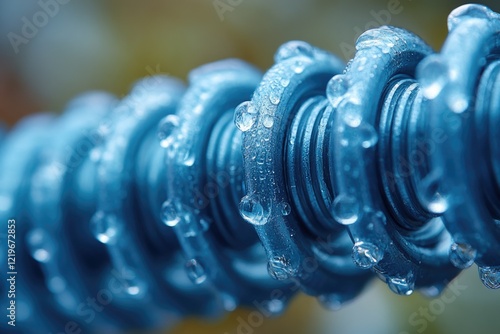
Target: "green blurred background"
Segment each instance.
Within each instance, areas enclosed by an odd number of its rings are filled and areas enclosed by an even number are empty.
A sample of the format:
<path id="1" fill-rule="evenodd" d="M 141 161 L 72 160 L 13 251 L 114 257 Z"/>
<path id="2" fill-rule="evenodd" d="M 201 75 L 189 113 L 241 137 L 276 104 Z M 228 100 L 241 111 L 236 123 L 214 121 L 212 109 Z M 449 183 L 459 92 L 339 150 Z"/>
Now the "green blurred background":
<path id="1" fill-rule="evenodd" d="M 3 1 L 0 5 L 0 34 L 6 37 L 0 40 L 0 120 L 9 124 L 30 113 L 43 110 L 61 111 L 72 97 L 87 90 L 103 89 L 124 97 L 134 80 L 142 77 L 159 73 L 185 78 L 189 70 L 208 62 L 234 56 L 249 61 L 264 70 L 272 65 L 274 52 L 280 44 L 293 39 L 304 40 L 348 59 L 357 36 L 366 29 L 386 23 L 407 28 L 419 35 L 438 51 L 447 33 L 446 18 L 451 10 L 465 1 L 397 0 L 356 1 L 350 0 L 214 0 L 138 0 L 64 0 L 53 17 L 31 37 L 14 47 L 8 33 L 22 34 L 23 17 L 30 19 L 42 8 L 37 1 Z M 326 311 L 312 298 L 301 295 L 296 298 L 283 316 L 275 319 L 264 319 L 263 324 L 244 332 L 239 324 L 248 320 L 251 310 L 238 310 L 222 319 L 210 320 L 188 319 L 170 328 L 169 333 L 308 333 L 397 333 L 500 333 L 500 291 L 489 291 L 481 285 L 476 268 L 471 268 L 459 277 L 456 284 L 439 299 L 427 299 L 418 294 L 405 298 L 393 295 L 382 283 L 376 282 L 369 286 L 362 296 L 339 312 Z M 500 1 L 479 1 L 500 12 Z"/>

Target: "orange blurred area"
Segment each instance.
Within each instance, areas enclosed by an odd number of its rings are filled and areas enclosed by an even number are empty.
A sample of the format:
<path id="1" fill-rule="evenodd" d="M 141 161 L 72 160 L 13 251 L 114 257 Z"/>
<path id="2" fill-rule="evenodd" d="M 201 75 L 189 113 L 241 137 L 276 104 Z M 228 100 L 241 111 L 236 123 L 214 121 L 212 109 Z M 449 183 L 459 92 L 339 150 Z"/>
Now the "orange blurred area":
<path id="1" fill-rule="evenodd" d="M 314 300 L 302 295 L 296 298 L 291 304 L 286 312 L 286 317 L 280 317 L 270 318 L 257 310 L 237 310 L 220 321 L 204 321 L 197 319 L 189 319 L 175 327 L 167 333 L 175 334 L 194 333 L 218 333 L 222 334 L 229 333 L 252 333 L 273 334 L 281 331 L 287 333 L 304 333 L 313 332 L 314 322 L 314 312 L 318 305 Z"/>

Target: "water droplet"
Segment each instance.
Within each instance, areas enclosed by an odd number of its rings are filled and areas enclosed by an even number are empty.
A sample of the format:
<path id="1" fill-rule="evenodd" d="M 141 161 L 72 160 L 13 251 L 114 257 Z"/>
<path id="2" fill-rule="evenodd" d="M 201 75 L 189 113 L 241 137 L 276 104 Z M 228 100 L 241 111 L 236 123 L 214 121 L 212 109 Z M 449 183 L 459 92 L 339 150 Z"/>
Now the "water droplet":
<path id="1" fill-rule="evenodd" d="M 469 5 L 464 5 L 459 7 L 452 11 L 448 18 L 448 27 L 449 31 L 453 30 L 463 22 L 472 18 L 491 18 L 495 15 L 486 7 L 481 5 L 471 4 L 467 4 Z"/>
<path id="2" fill-rule="evenodd" d="M 200 217 L 199 222 L 200 227 L 202 232 L 205 232 L 209 230 L 211 223 L 212 222 L 208 220 L 203 218 L 204 217 Z"/>
<path id="3" fill-rule="evenodd" d="M 277 105 L 280 101 L 280 95 L 275 91 L 277 90 L 272 90 L 269 95 L 269 99 L 272 104 Z"/>
<path id="4" fill-rule="evenodd" d="M 395 293 L 401 295 L 405 295 L 407 296 L 412 294 L 414 289 L 414 281 L 413 274 L 409 274 L 407 277 L 403 278 L 396 277 L 390 278 L 387 279 L 387 283 L 390 289 Z"/>
<path id="5" fill-rule="evenodd" d="M 102 148 L 99 146 L 95 146 L 97 147 L 94 147 L 90 150 L 89 155 L 90 160 L 95 163 L 96 162 L 98 162 L 101 158 L 102 152 Z"/>
<path id="6" fill-rule="evenodd" d="M 349 89 L 349 85 L 347 79 L 342 75 L 336 75 L 328 82 L 326 90 L 327 97 L 334 108 L 338 107 L 340 102 Z"/>
<path id="7" fill-rule="evenodd" d="M 491 267 L 486 266 L 482 267 L 478 268 L 481 280 L 486 287 L 492 289 L 499 289 L 500 287 L 500 267 Z"/>
<path id="8" fill-rule="evenodd" d="M 190 167 L 194 165 L 195 161 L 196 161 L 195 156 L 192 151 L 193 150 L 186 150 L 185 155 L 184 153 L 183 164 L 186 166 Z"/>
<path id="9" fill-rule="evenodd" d="M 236 126 L 240 131 L 245 132 L 252 128 L 255 123 L 257 119 L 257 111 L 253 105 L 250 101 L 246 101 L 237 106 L 235 110 L 234 118 L 234 122 Z"/>
<path id="10" fill-rule="evenodd" d="M 160 121 L 157 132 L 161 147 L 166 148 L 172 145 L 175 139 L 172 135 L 175 129 L 179 126 L 180 122 L 179 117 L 175 115 L 168 115 Z"/>
<path id="11" fill-rule="evenodd" d="M 27 243 L 32 257 L 37 261 L 41 263 L 46 263 L 50 261 L 54 250 L 53 248 L 54 242 L 48 232 L 41 228 L 37 228 L 30 231 L 27 235 Z"/>
<path id="12" fill-rule="evenodd" d="M 293 64 L 292 69 L 296 74 L 299 74 L 303 72 L 305 68 L 304 63 L 302 61 L 298 60 Z"/>
<path id="13" fill-rule="evenodd" d="M 360 113 L 356 111 L 352 110 L 348 110 L 344 112 L 343 117 L 344 122 L 350 127 L 355 128 L 359 127 L 362 122 L 362 117 Z"/>
<path id="14" fill-rule="evenodd" d="M 164 224 L 170 227 L 174 227 L 175 226 L 179 223 L 180 219 L 179 214 L 178 216 L 177 210 L 174 203 L 170 200 L 164 202 L 161 208 L 161 219 Z"/>
<path id="15" fill-rule="evenodd" d="M 187 262 L 185 266 L 187 274 L 191 281 L 195 284 L 201 284 L 206 281 L 207 277 L 206 272 L 204 267 L 199 261 L 195 259 L 192 259 Z"/>
<path id="16" fill-rule="evenodd" d="M 295 275 L 296 273 L 291 267 L 290 261 L 283 256 L 274 256 L 268 263 L 268 272 L 274 279 L 279 280 L 285 280 Z"/>
<path id="17" fill-rule="evenodd" d="M 282 314 L 285 308 L 285 303 L 283 300 L 277 299 L 271 299 L 273 300 L 268 300 L 263 302 L 261 305 L 270 315 L 275 316 Z"/>
<path id="18" fill-rule="evenodd" d="M 433 99 L 437 97 L 445 86 L 448 74 L 448 67 L 446 63 L 438 56 L 430 56 L 422 62 L 419 78 L 420 83 L 422 88 L 422 92 L 427 99 Z"/>
<path id="19" fill-rule="evenodd" d="M 358 220 L 359 212 L 359 204 L 356 198 L 352 196 L 344 194 L 341 194 L 335 198 L 332 207 L 332 214 L 334 219 L 341 224 L 345 225 L 349 225 L 354 223 Z"/>
<path id="20" fill-rule="evenodd" d="M 132 285 L 127 287 L 126 292 L 130 295 L 135 296 L 139 294 L 140 292 L 140 287 L 138 286 Z"/>
<path id="21" fill-rule="evenodd" d="M 124 275 L 125 291 L 127 294 L 135 299 L 142 298 L 146 294 L 147 290 L 147 285 L 142 279 L 138 277 L 136 272 L 130 268 L 124 268 L 123 271 Z"/>
<path id="22" fill-rule="evenodd" d="M 314 53 L 313 47 L 307 43 L 300 41 L 290 41 L 290 42 L 283 44 L 277 51 L 275 55 L 275 62 L 280 62 L 290 58 L 303 56 L 312 58 Z"/>
<path id="23" fill-rule="evenodd" d="M 284 216 L 288 216 L 291 212 L 291 207 L 289 203 L 285 202 L 284 202 L 280 204 L 281 210 L 281 214 Z"/>
<path id="24" fill-rule="evenodd" d="M 286 78 L 282 78 L 280 81 L 281 86 L 284 87 L 288 87 L 288 86 L 290 83 L 290 79 Z"/>
<path id="25" fill-rule="evenodd" d="M 269 218 L 270 214 L 270 204 L 267 200 L 263 199 L 257 194 L 250 194 L 243 197 L 239 205 L 239 209 L 242 216 L 246 221 L 252 224 L 257 225 L 262 225 L 266 224 Z"/>
<path id="26" fill-rule="evenodd" d="M 336 294 L 329 294 L 325 295 L 319 295 L 318 300 L 322 306 L 329 310 L 336 311 L 340 310 L 342 307 L 343 303 L 343 299 L 340 295 Z"/>
<path id="27" fill-rule="evenodd" d="M 467 244 L 461 243 L 453 243 L 450 248 L 450 252 L 449 254 L 450 260 L 454 266 L 461 269 L 465 269 L 471 266 L 474 262 L 477 255 L 477 251 L 471 246 Z"/>
<path id="28" fill-rule="evenodd" d="M 384 254 L 377 246 L 368 242 L 364 242 L 356 242 L 353 249 L 352 257 L 356 265 L 363 269 L 367 269 L 371 268 L 382 260 Z"/>
<path id="29" fill-rule="evenodd" d="M 266 114 L 262 116 L 262 124 L 267 128 L 271 128 L 273 126 L 274 122 L 274 117 L 272 115 Z"/>
<path id="30" fill-rule="evenodd" d="M 228 294 L 224 293 L 223 292 L 220 296 L 221 302 L 223 307 L 227 312 L 231 312 L 235 310 L 237 306 L 237 302 L 236 298 Z"/>
<path id="31" fill-rule="evenodd" d="M 102 211 L 97 211 L 92 218 L 90 224 L 90 228 L 93 234 L 97 240 L 104 244 L 111 244 L 115 242 L 118 236 L 119 232 L 119 227 L 120 225 L 116 216 L 112 214 L 107 214 Z"/>
<path id="32" fill-rule="evenodd" d="M 63 277 L 58 276 L 57 276 L 50 278 L 48 281 L 48 288 L 52 293 L 57 294 L 62 293 L 66 288 L 66 282 Z"/>
<path id="33" fill-rule="evenodd" d="M 469 105 L 469 101 L 468 97 L 463 94 L 464 93 L 453 91 L 455 90 L 450 90 L 446 97 L 448 106 L 452 112 L 457 113 L 455 114 L 460 114 L 464 112 L 468 109 Z"/>
<path id="34" fill-rule="evenodd" d="M 385 215 L 382 211 L 376 211 L 369 209 L 365 208 L 364 213 L 366 217 L 366 219 L 369 223 L 368 228 L 373 230 L 374 226 L 379 227 L 386 225 L 387 221 L 387 219 Z"/>
<path id="35" fill-rule="evenodd" d="M 444 285 L 437 285 L 433 286 L 427 287 L 422 288 L 419 290 L 421 294 L 429 298 L 437 298 L 444 290 L 446 286 Z"/>
<path id="36" fill-rule="evenodd" d="M 374 127 L 371 125 L 364 122 L 359 127 L 358 133 L 361 144 L 362 147 L 367 149 L 375 145 L 378 141 L 378 135 Z"/>
<path id="37" fill-rule="evenodd" d="M 432 172 L 423 179 L 420 185 L 420 196 L 422 203 L 431 213 L 438 214 L 443 214 L 447 210 L 449 205 L 447 197 L 443 193 L 440 189 L 440 172 Z"/>

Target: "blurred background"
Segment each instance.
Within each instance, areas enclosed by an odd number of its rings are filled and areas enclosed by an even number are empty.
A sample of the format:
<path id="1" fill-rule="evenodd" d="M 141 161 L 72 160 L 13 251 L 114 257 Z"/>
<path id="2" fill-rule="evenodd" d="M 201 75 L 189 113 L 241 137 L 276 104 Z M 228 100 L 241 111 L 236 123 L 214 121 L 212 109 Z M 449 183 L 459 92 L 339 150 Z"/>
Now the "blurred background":
<path id="1" fill-rule="evenodd" d="M 142 77 L 157 74 L 168 74 L 185 79 L 189 70 L 205 63 L 229 57 L 242 58 L 264 70 L 272 65 L 274 52 L 280 44 L 293 39 L 303 40 L 332 52 L 347 60 L 353 55 L 355 40 L 364 30 L 385 24 L 404 27 L 418 34 L 438 51 L 447 35 L 446 19 L 450 10 L 466 2 L 458 1 L 402 0 L 272 0 L 141 0 L 58 0 L 58 6 L 49 8 L 41 4 L 51 1 L 28 1 L 1 1 L 0 7 L 0 64 L 0 121 L 11 125 L 25 115 L 38 111 L 61 111 L 70 99 L 81 92 L 98 89 L 124 96 L 134 81 Z M 290 333 L 473 333 L 498 333 L 500 329 L 500 291 L 487 290 L 480 282 L 476 268 L 471 268 L 459 277 L 442 298 L 428 299 L 418 294 L 405 298 L 393 295 L 382 283 L 376 282 L 369 286 L 362 296 L 340 311 L 334 312 L 322 308 L 314 298 L 298 295 L 283 316 L 275 319 L 264 319 L 259 326 L 245 327 L 253 310 L 240 310 L 216 320 L 187 319 L 171 328 L 167 333 L 276 333 L 280 331 Z M 498 0 L 478 1 L 500 12 Z"/>

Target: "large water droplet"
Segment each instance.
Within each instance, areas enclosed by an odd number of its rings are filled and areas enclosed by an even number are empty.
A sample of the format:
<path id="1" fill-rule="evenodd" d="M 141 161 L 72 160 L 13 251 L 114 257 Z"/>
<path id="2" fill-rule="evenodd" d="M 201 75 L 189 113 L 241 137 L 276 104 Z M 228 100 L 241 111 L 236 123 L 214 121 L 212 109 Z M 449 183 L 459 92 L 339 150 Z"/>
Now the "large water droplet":
<path id="1" fill-rule="evenodd" d="M 303 61 L 298 60 L 293 64 L 292 69 L 296 74 L 299 74 L 303 72 L 305 68 Z"/>
<path id="2" fill-rule="evenodd" d="M 280 102 L 280 98 L 281 99 L 279 94 L 275 89 L 271 91 L 269 95 L 269 99 L 272 104 L 276 105 Z"/>
<path id="3" fill-rule="evenodd" d="M 190 167 L 193 166 L 196 161 L 196 158 L 192 150 L 190 149 L 186 149 L 183 155 L 183 158 L 182 163 L 186 166 Z"/>
<path id="4" fill-rule="evenodd" d="M 91 231 L 97 240 L 104 244 L 111 244 L 115 242 L 117 237 L 119 233 L 119 224 L 118 219 L 115 215 L 111 214 L 107 214 L 102 211 L 97 211 L 92 218 L 90 222 L 90 227 Z"/>
<path id="5" fill-rule="evenodd" d="M 290 79 L 286 78 L 282 78 L 280 81 L 281 86 L 284 87 L 288 87 L 288 86 L 290 83 Z"/>
<path id="6" fill-rule="evenodd" d="M 54 242 L 48 232 L 41 228 L 37 228 L 30 231 L 27 235 L 27 244 L 29 248 L 32 257 L 37 261 L 41 263 L 46 263 L 50 261 L 53 254 L 54 249 L 53 248 Z"/>
<path id="7" fill-rule="evenodd" d="M 465 269 L 469 267 L 473 264 L 475 259 L 477 255 L 477 251 L 468 244 L 460 243 L 453 243 L 450 248 L 449 256 L 450 260 L 454 266 L 461 269 Z"/>
<path id="8" fill-rule="evenodd" d="M 300 41 L 291 41 L 280 46 L 275 55 L 275 62 L 280 62 L 290 58 L 303 56 L 304 57 L 308 57 L 312 58 L 314 53 L 314 48 L 307 43 Z"/>
<path id="9" fill-rule="evenodd" d="M 260 197 L 259 195 L 255 194 L 250 194 L 243 197 L 239 205 L 239 210 L 243 218 L 248 222 L 255 225 L 262 225 L 266 224 L 269 218 L 271 209 L 269 201 Z"/>
<path id="10" fill-rule="evenodd" d="M 469 101 L 468 97 L 461 92 L 457 91 L 455 90 L 457 89 L 451 89 L 448 93 L 446 97 L 447 104 L 450 110 L 456 114 L 460 114 L 464 112 L 468 109 L 469 105 Z"/>
<path id="11" fill-rule="evenodd" d="M 359 204 L 356 198 L 352 196 L 344 194 L 339 194 L 335 199 L 332 206 L 332 214 L 334 219 L 341 224 L 345 225 L 349 225 L 354 223 L 358 220 L 360 208 L 359 209 Z"/>
<path id="12" fill-rule="evenodd" d="M 236 126 L 240 131 L 245 132 L 252 128 L 255 123 L 257 119 L 257 111 L 253 105 L 250 101 L 246 101 L 237 106 L 235 110 L 234 118 L 234 122 Z"/>
<path id="13" fill-rule="evenodd" d="M 283 216 L 287 216 L 290 215 L 291 211 L 291 207 L 289 203 L 285 202 L 284 202 L 280 204 L 281 213 Z"/>
<path id="14" fill-rule="evenodd" d="M 338 107 L 339 103 L 343 99 L 349 88 L 348 80 L 342 75 L 336 75 L 329 81 L 326 90 L 327 97 L 334 108 Z"/>
<path id="15" fill-rule="evenodd" d="M 273 126 L 274 122 L 274 118 L 273 116 L 268 114 L 264 114 L 262 117 L 262 124 L 267 128 L 271 128 Z"/>
<path id="16" fill-rule="evenodd" d="M 390 278 L 387 279 L 387 283 L 390 289 L 395 293 L 401 295 L 405 295 L 407 296 L 412 294 L 414 290 L 414 281 L 413 274 L 409 274 L 407 277 L 403 278 L 396 277 Z"/>
<path id="17" fill-rule="evenodd" d="M 356 242 L 353 248 L 352 257 L 356 265 L 363 269 L 367 269 L 371 268 L 382 260 L 384 254 L 377 246 L 368 242 L 364 242 Z"/>
<path id="18" fill-rule="evenodd" d="M 481 280 L 486 287 L 492 289 L 499 289 L 500 287 L 500 267 L 492 267 L 484 266 L 478 268 Z"/>
<path id="19" fill-rule="evenodd" d="M 158 138 L 160 141 L 160 145 L 165 148 L 169 147 L 173 144 L 175 139 L 172 135 L 175 129 L 179 126 L 180 122 L 179 117 L 175 115 L 169 115 L 162 119 L 158 126 L 158 132 L 157 130 Z"/>
<path id="20" fill-rule="evenodd" d="M 325 295 L 319 295 L 318 300 L 322 306 L 329 310 L 336 311 L 340 310 L 342 307 L 343 303 L 343 299 L 340 295 L 336 294 L 329 294 Z"/>
<path id="21" fill-rule="evenodd" d="M 161 208 L 161 219 L 164 224 L 168 226 L 173 227 L 177 225 L 179 223 L 180 219 L 179 214 L 178 216 L 177 210 L 174 203 L 170 200 L 164 202 Z"/>
<path id="22" fill-rule="evenodd" d="M 419 78 L 424 96 L 428 99 L 433 99 L 437 97 L 443 89 L 447 79 L 448 75 L 448 67 L 444 61 L 438 56 L 430 56 L 421 64 L 421 68 Z"/>
<path id="23" fill-rule="evenodd" d="M 278 257 L 273 257 L 268 263 L 268 271 L 269 273 L 274 279 L 279 280 L 285 280 L 291 277 L 291 270 L 289 261 L 284 257 L 282 256 L 276 256 Z"/>
<path id="24" fill-rule="evenodd" d="M 196 259 L 192 259 L 187 262 L 185 266 L 187 274 L 191 281 L 195 284 L 201 284 L 206 281 L 207 277 L 207 275 L 204 266 Z"/>

